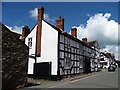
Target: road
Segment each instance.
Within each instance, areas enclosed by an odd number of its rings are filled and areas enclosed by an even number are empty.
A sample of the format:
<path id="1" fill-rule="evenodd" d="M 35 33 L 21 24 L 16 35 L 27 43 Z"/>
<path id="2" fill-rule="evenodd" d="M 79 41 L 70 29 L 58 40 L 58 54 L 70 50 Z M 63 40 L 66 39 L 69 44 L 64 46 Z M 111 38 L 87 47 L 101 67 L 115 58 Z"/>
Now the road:
<path id="1" fill-rule="evenodd" d="M 109 72 L 106 70 L 99 72 L 98 72 L 95 74 L 90 75 L 82 78 L 70 79 L 69 78 L 65 80 L 57 81 L 49 81 L 46 83 L 40 84 L 42 85 L 27 87 L 22 90 L 29 90 L 27 89 L 34 90 L 38 90 L 52 88 L 107 88 L 105 89 L 110 88 L 118 88 L 118 70 L 117 68 L 115 72 Z"/>
<path id="2" fill-rule="evenodd" d="M 101 73 L 99 73 L 95 75 L 87 77 L 80 79 L 74 80 L 70 82 L 57 85 L 52 86 L 49 88 L 118 88 L 118 70 L 117 68 L 115 72 L 111 72 L 105 71 Z"/>

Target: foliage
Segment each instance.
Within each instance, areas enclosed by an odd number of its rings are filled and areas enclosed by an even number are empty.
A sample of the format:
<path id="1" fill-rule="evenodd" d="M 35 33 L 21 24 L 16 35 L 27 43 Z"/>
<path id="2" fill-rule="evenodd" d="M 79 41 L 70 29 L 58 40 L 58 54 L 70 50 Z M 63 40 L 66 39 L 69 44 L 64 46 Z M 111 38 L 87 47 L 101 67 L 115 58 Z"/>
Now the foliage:
<path id="1" fill-rule="evenodd" d="M 3 69 L 2 78 L 2 88 L 5 89 L 9 90 L 14 88 L 23 87 L 27 81 L 27 70 L 28 54 L 28 48 L 23 42 L 19 40 L 19 36 L 21 35 L 12 32 L 2 24 L 2 61 L 3 59 L 2 64 L 2 71 Z"/>

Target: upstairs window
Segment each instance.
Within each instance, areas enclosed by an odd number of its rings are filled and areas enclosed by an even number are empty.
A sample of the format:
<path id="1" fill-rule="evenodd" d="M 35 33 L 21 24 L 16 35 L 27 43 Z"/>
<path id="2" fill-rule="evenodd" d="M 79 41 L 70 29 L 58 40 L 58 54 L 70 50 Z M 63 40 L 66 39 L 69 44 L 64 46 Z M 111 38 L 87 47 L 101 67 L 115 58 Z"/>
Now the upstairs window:
<path id="1" fill-rule="evenodd" d="M 28 44 L 29 48 L 32 48 L 32 38 L 28 38 Z"/>

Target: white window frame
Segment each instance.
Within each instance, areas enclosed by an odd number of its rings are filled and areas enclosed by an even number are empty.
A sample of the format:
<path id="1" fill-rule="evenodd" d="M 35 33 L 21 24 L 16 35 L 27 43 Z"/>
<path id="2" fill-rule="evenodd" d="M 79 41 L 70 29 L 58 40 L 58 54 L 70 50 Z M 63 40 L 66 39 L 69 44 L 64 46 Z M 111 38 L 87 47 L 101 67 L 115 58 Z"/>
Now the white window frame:
<path id="1" fill-rule="evenodd" d="M 32 37 L 28 38 L 28 46 L 31 50 L 32 46 Z"/>

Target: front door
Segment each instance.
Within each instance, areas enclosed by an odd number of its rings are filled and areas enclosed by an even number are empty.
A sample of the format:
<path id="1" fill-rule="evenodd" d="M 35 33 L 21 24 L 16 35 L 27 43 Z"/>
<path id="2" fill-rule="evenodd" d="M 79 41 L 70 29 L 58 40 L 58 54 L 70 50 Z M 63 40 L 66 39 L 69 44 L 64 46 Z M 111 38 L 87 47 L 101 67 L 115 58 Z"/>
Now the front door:
<path id="1" fill-rule="evenodd" d="M 85 61 L 85 73 L 90 73 L 91 72 L 90 59 L 91 58 L 86 58 Z"/>

